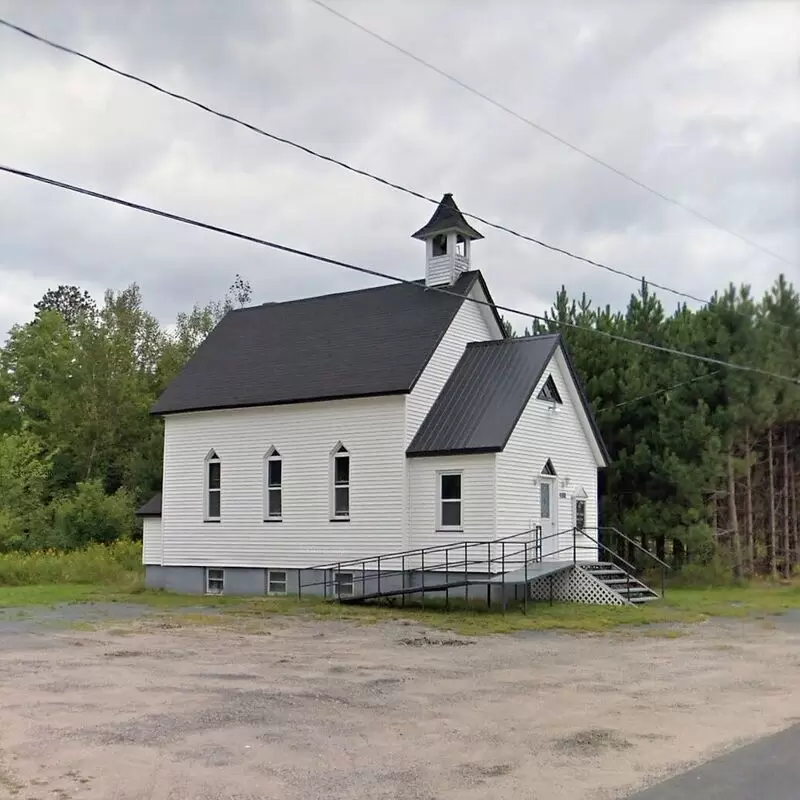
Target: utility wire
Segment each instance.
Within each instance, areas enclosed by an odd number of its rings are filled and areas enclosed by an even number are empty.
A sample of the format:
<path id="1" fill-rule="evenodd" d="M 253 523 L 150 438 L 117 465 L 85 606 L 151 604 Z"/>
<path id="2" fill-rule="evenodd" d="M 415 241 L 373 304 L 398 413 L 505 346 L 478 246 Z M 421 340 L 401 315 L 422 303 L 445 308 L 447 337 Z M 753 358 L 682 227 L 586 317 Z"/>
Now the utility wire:
<path id="1" fill-rule="evenodd" d="M 800 385 L 800 379 L 761 369 L 688 352 L 648 342 L 633 339 L 608 332 L 571 323 L 554 321 L 544 316 L 470 297 L 466 297 L 454 291 L 438 286 L 428 287 L 416 281 L 339 260 L 190 218 L 71 184 L 30 172 L 0 164 L 0 171 L 27 179 L 98 199 L 184 224 L 264 246 L 275 250 L 292 254 L 397 283 L 416 286 L 425 291 L 433 291 L 452 296 L 500 311 L 522 316 L 551 325 L 589 332 L 616 341 L 675 356 L 679 356 L 732 369 L 756 374 Z"/>
<path id="2" fill-rule="evenodd" d="M 600 414 L 623 407 L 630 404 L 661 395 L 673 390 L 687 386 L 701 380 L 707 379 L 720 373 L 720 370 L 715 370 L 704 375 L 698 376 L 689 380 L 671 385 L 644 395 L 637 396 L 625 401 L 599 409 L 597 413 Z"/>
<path id="3" fill-rule="evenodd" d="M 310 0 L 311 2 L 335 16 L 448 80 L 534 129 L 594 162 L 651 194 L 669 203 L 758 250 L 791 266 L 797 266 L 794 262 L 756 242 L 748 237 L 727 227 L 684 203 L 652 187 L 611 164 L 576 145 L 520 113 L 414 53 L 381 35 L 320 0 Z"/>
<path id="4" fill-rule="evenodd" d="M 185 95 L 164 88 L 148 80 L 110 65 L 84 53 L 46 38 L 1 18 L 0 25 L 57 50 L 77 57 L 124 78 L 131 80 L 172 98 L 191 105 L 215 116 L 238 125 L 278 143 L 286 145 L 313 157 L 335 165 L 387 187 L 437 206 L 439 201 L 420 192 L 384 178 L 374 173 L 364 170 L 292 140 L 267 131 L 253 124 L 204 104 Z M 676 296 L 706 305 L 709 300 L 650 280 L 580 255 L 469 212 L 462 212 L 464 216 L 492 228 L 589 265 L 672 294 Z M 781 327 L 787 327 L 777 322 L 770 322 Z"/>

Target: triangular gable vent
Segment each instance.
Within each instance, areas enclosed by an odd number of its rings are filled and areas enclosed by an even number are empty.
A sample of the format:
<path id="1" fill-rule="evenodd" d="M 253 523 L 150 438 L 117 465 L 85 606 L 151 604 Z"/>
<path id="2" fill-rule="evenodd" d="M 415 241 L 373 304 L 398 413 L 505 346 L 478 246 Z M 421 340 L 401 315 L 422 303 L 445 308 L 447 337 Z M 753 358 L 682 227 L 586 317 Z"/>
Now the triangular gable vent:
<path id="1" fill-rule="evenodd" d="M 552 375 L 549 375 L 544 385 L 537 396 L 539 400 L 563 404 L 563 402 L 559 393 Z"/>

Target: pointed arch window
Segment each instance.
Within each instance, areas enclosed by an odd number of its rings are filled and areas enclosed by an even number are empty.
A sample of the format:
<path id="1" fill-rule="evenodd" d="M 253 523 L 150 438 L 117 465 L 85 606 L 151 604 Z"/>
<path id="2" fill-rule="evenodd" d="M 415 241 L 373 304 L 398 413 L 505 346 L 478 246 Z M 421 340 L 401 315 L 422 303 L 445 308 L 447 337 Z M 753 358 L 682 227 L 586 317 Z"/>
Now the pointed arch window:
<path id="1" fill-rule="evenodd" d="M 348 520 L 350 516 L 350 453 L 340 441 L 334 449 L 332 455 L 332 514 L 334 520 Z"/>
<path id="2" fill-rule="evenodd" d="M 548 458 L 544 465 L 542 469 L 542 475 L 547 476 L 556 476 L 557 473 L 551 460 Z"/>
<path id="3" fill-rule="evenodd" d="M 208 454 L 205 460 L 205 491 L 204 514 L 206 522 L 219 522 L 221 518 L 221 460 L 215 451 L 211 450 Z"/>
<path id="4" fill-rule="evenodd" d="M 278 450 L 272 445 L 265 456 L 264 463 L 264 521 L 282 521 L 282 457 Z"/>
<path id="5" fill-rule="evenodd" d="M 563 402 L 552 375 L 549 375 L 537 397 L 538 399 L 552 403 L 563 404 Z"/>

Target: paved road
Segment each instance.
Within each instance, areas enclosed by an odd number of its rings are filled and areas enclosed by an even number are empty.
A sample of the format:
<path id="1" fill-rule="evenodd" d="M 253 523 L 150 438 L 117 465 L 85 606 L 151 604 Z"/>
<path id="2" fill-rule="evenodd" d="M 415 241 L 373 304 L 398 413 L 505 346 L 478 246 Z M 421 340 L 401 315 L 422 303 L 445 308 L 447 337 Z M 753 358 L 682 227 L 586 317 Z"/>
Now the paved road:
<path id="1" fill-rule="evenodd" d="M 787 730 L 738 749 L 640 793 L 631 796 L 628 800 L 798 800 L 800 796 L 800 724 Z"/>

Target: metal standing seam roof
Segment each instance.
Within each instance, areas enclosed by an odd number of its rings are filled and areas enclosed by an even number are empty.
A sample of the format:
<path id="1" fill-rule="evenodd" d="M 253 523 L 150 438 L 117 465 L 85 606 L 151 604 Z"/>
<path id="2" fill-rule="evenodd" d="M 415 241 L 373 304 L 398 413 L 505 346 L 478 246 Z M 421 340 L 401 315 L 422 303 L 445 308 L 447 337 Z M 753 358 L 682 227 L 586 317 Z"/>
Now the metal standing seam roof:
<path id="1" fill-rule="evenodd" d="M 162 514 L 162 492 L 157 492 L 145 503 L 136 510 L 136 515 L 140 517 L 160 517 Z"/>
<path id="2" fill-rule="evenodd" d="M 281 303 L 273 303 L 229 312 L 204 341 L 182 371 L 174 378 L 152 408 L 150 413 L 161 414 L 406 393 L 411 390 L 468 294 L 478 282 L 491 303 L 485 283 L 478 270 L 463 273 L 447 293 L 426 289 L 422 280 L 411 284 L 396 284 Z"/>
<path id="3" fill-rule="evenodd" d="M 470 343 L 406 451 L 409 457 L 490 452 L 497 452 L 503 449 L 554 353 L 563 344 L 560 334 L 549 335 Z M 601 451 L 608 463 L 608 455 L 581 386 L 564 348 L 571 374 Z"/>

